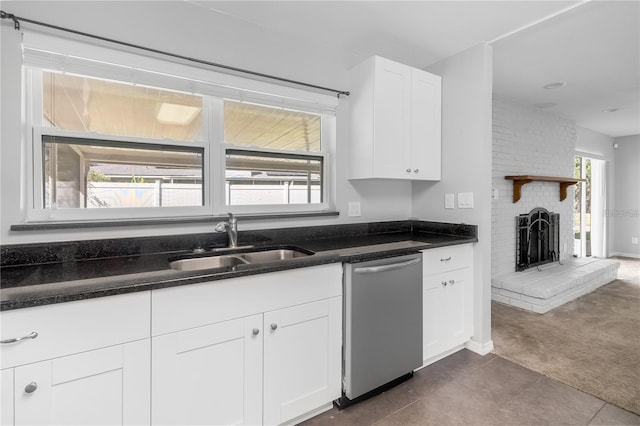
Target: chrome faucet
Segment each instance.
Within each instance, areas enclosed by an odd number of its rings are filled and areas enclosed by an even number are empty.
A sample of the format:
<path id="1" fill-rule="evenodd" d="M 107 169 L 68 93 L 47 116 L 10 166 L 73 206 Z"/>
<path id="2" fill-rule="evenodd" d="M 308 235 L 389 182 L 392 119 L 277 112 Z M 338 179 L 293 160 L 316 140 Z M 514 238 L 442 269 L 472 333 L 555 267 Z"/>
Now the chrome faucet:
<path id="1" fill-rule="evenodd" d="M 215 226 L 214 231 L 217 232 L 227 232 L 228 240 L 228 248 L 234 248 L 238 247 L 237 242 L 237 219 L 232 213 L 228 213 L 229 218 L 228 221 L 220 222 Z"/>

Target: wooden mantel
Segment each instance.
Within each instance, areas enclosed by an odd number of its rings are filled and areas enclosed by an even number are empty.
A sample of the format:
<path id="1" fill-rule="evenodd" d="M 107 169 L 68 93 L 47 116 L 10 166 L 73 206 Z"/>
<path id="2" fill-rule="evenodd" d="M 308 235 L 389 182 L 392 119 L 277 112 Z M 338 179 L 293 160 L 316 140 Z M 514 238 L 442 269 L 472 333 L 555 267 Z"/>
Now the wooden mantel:
<path id="1" fill-rule="evenodd" d="M 562 177 L 548 176 L 518 175 L 512 176 L 505 176 L 505 179 L 512 180 L 513 182 L 513 203 L 517 202 L 521 197 L 521 189 L 523 185 L 535 181 L 559 182 L 560 187 L 560 201 L 563 201 L 567 195 L 567 188 L 581 181 L 586 181 L 586 179 Z"/>

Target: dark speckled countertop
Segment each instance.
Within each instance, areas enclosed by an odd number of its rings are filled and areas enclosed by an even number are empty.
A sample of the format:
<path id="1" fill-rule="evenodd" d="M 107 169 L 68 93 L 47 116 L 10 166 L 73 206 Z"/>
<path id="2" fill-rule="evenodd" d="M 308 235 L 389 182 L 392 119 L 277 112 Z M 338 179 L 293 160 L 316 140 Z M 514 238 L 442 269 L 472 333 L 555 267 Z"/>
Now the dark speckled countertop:
<path id="1" fill-rule="evenodd" d="M 268 263 L 251 264 L 195 271 L 177 271 L 170 268 L 168 263 L 173 259 L 191 255 L 194 248 L 204 248 L 208 252 L 196 256 L 207 256 L 229 252 L 213 253 L 210 249 L 224 245 L 223 234 L 193 235 L 174 237 L 151 237 L 144 239 L 101 240 L 60 243 L 1 246 L 2 264 L 0 268 L 0 311 L 9 310 L 175 286 L 340 262 L 357 262 L 415 253 L 419 250 L 478 241 L 476 226 L 410 220 L 364 224 L 309 227 L 239 232 L 239 245 L 253 244 L 257 249 L 269 247 L 298 247 L 315 252 L 309 256 Z"/>

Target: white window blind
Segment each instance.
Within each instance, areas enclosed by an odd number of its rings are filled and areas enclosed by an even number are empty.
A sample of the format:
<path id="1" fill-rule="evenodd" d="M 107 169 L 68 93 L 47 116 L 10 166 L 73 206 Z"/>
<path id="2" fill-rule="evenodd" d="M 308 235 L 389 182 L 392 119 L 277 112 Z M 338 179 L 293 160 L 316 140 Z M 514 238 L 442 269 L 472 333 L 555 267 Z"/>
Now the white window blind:
<path id="1" fill-rule="evenodd" d="M 73 74 L 85 75 L 154 87 L 162 87 L 180 91 L 268 105 L 321 114 L 335 114 L 339 100 L 334 96 L 242 77 L 197 67 L 127 52 L 53 36 L 33 31 L 24 33 L 23 38 L 24 65 Z"/>

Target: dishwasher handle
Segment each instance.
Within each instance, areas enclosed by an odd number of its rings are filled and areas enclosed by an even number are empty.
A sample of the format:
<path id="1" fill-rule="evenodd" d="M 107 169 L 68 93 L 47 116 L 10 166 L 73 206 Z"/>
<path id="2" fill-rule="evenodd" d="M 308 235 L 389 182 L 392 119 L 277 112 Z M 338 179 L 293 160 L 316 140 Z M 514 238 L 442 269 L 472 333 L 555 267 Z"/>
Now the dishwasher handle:
<path id="1" fill-rule="evenodd" d="M 379 266 L 365 267 L 354 268 L 353 271 L 355 273 L 363 273 L 361 274 L 383 272 L 402 268 L 411 265 L 419 263 L 421 260 L 421 258 L 416 258 L 408 261 Z"/>

